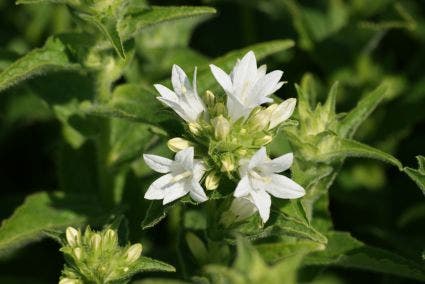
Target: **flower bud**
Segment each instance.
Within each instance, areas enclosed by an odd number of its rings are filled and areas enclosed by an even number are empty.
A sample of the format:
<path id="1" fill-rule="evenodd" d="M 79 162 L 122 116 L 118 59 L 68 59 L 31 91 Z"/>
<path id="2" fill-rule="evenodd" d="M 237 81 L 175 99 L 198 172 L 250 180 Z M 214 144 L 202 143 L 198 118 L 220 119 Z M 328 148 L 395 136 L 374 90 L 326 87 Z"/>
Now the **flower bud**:
<path id="1" fill-rule="evenodd" d="M 217 188 L 220 182 L 220 177 L 215 171 L 211 171 L 207 176 L 205 180 L 205 186 L 207 190 L 213 190 Z"/>
<path id="2" fill-rule="evenodd" d="M 217 103 L 214 108 L 214 111 L 216 115 L 225 115 L 227 111 L 227 110 L 226 106 L 222 103 Z"/>
<path id="3" fill-rule="evenodd" d="M 167 143 L 167 145 L 170 150 L 174 152 L 178 152 L 191 146 L 193 145 L 189 142 L 189 141 L 182 138 L 177 137 L 170 139 Z"/>
<path id="4" fill-rule="evenodd" d="M 59 282 L 59 284 L 78 284 L 83 283 L 80 280 L 68 278 L 62 278 Z"/>
<path id="5" fill-rule="evenodd" d="M 79 247 L 75 247 L 77 248 L 74 248 L 73 252 L 75 257 L 76 257 L 77 260 L 81 259 L 82 253 L 82 249 Z"/>
<path id="6" fill-rule="evenodd" d="M 270 119 L 271 113 L 267 110 L 269 109 L 263 109 L 259 111 L 257 111 L 253 116 L 252 114 L 249 121 L 250 127 L 253 130 L 257 130 L 257 131 L 265 129 L 269 125 L 270 121 Z"/>
<path id="7" fill-rule="evenodd" d="M 66 237 L 68 244 L 72 247 L 78 245 L 80 242 L 80 232 L 74 228 L 72 227 L 68 227 L 66 230 Z"/>
<path id="8" fill-rule="evenodd" d="M 224 140 L 227 136 L 230 131 L 230 124 L 228 120 L 222 115 L 220 115 L 212 120 L 212 124 L 213 124 L 215 130 L 214 132 L 216 139 L 220 140 Z"/>
<path id="9" fill-rule="evenodd" d="M 209 90 L 208 89 L 205 93 L 204 97 L 205 99 L 205 104 L 209 107 L 213 107 L 215 103 L 215 95 Z"/>
<path id="10" fill-rule="evenodd" d="M 234 170 L 235 168 L 235 164 L 232 157 L 230 155 L 226 155 L 222 158 L 221 165 L 221 171 L 226 172 L 230 172 Z"/>
<path id="11" fill-rule="evenodd" d="M 249 200 L 249 199 L 241 197 L 243 198 L 236 198 L 233 200 L 229 210 L 234 214 L 235 218 L 235 222 L 243 221 L 253 215 L 257 210 L 256 206 Z"/>
<path id="12" fill-rule="evenodd" d="M 107 229 L 105 233 L 104 234 L 103 239 L 103 243 L 105 246 L 112 247 L 117 245 L 118 243 L 118 237 L 115 231 L 111 229 Z"/>
<path id="13" fill-rule="evenodd" d="M 264 135 L 263 137 L 255 139 L 253 143 L 254 143 L 255 146 L 263 146 L 269 144 L 273 139 L 274 138 L 270 135 Z"/>
<path id="14" fill-rule="evenodd" d="M 91 246 L 94 251 L 98 251 L 100 247 L 102 239 L 100 235 L 98 233 L 94 233 L 91 237 L 90 242 Z"/>
<path id="15" fill-rule="evenodd" d="M 194 122 L 190 122 L 188 125 L 190 132 L 195 135 L 199 135 L 199 133 L 200 133 L 202 129 L 199 123 Z"/>
<path id="16" fill-rule="evenodd" d="M 296 104 L 296 100 L 295 98 L 291 98 L 284 101 L 277 106 L 272 112 L 270 118 L 270 124 L 268 128 L 269 130 L 274 128 L 289 118 L 292 114 L 295 108 Z"/>
<path id="17" fill-rule="evenodd" d="M 133 245 L 129 247 L 129 248 L 127 251 L 127 256 L 126 258 L 129 263 L 133 263 L 134 262 L 140 257 L 142 250 L 142 245 L 139 243 L 137 243 Z"/>

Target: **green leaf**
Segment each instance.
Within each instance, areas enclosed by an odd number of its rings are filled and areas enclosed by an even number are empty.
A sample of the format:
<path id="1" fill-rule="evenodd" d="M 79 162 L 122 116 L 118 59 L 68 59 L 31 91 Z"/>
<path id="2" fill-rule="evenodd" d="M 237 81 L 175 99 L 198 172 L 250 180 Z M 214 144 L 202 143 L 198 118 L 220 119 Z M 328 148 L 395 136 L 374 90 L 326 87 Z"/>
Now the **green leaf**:
<path id="1" fill-rule="evenodd" d="M 425 157 L 420 155 L 416 156 L 418 163 L 419 166 L 417 170 L 412 168 L 406 167 L 404 168 L 404 172 L 413 180 L 422 191 L 425 196 Z"/>
<path id="2" fill-rule="evenodd" d="M 173 206 L 172 204 L 170 205 L 162 205 L 162 201 L 152 201 L 149 206 L 147 210 L 146 215 L 143 220 L 141 225 L 142 229 L 146 229 L 154 227 L 157 224 L 163 219 L 166 217 L 167 213 Z"/>
<path id="3" fill-rule="evenodd" d="M 376 88 L 376 89 L 369 93 L 363 98 L 358 102 L 357 106 L 348 113 L 340 123 L 338 130 L 339 135 L 350 138 L 353 136 L 357 129 L 364 121 L 375 109 L 378 105 L 385 97 L 387 93 L 387 88 L 386 84 L 382 84 Z"/>
<path id="4" fill-rule="evenodd" d="M 104 35 L 112 45 L 121 58 L 125 59 L 125 53 L 122 40 L 119 33 L 117 29 L 117 21 L 111 13 L 104 15 L 100 16 L 94 15 L 95 16 L 83 14 L 82 13 L 78 15 L 83 19 L 91 23 L 97 27 Z"/>
<path id="5" fill-rule="evenodd" d="M 141 256 L 134 265 L 136 266 L 135 271 L 138 272 L 158 271 L 163 272 L 175 272 L 175 268 L 173 266 L 163 262 L 153 259 L 146 257 Z"/>
<path id="6" fill-rule="evenodd" d="M 299 240 L 295 241 L 285 241 L 274 243 L 268 243 L 260 244 L 255 246 L 256 248 L 265 260 L 270 263 L 274 263 L 294 255 L 299 254 L 304 254 L 315 251 L 320 251 L 325 249 L 327 247 L 324 245 L 319 243 L 306 240 Z"/>
<path id="7" fill-rule="evenodd" d="M 4 220 L 0 228 L 0 257 L 7 255 L 31 242 L 39 240 L 44 236 L 43 231 L 54 229 L 64 229 L 69 225 L 77 226 L 87 222 L 90 217 L 96 218 L 102 215 L 102 211 L 96 200 L 86 195 L 71 195 L 60 192 L 55 192 L 49 193 L 45 192 L 41 192 L 30 195 L 25 201 L 24 204 L 17 208 L 11 217 L 6 220 Z"/>
<path id="8" fill-rule="evenodd" d="M 362 157 L 371 158 L 383 161 L 391 164 L 396 166 L 402 171 L 402 164 L 395 157 L 380 150 L 359 142 L 352 140 L 341 138 L 328 133 L 323 133 L 325 134 L 321 136 L 325 139 L 321 141 L 321 145 L 327 144 L 333 147 L 328 147 L 324 146 L 323 149 L 320 154 L 319 154 L 314 158 L 318 161 L 329 162 L 336 159 L 342 159 L 346 157 Z M 325 138 L 326 135 L 330 135 L 329 136 Z"/>
<path id="9" fill-rule="evenodd" d="M 304 264 L 308 265 L 333 266 L 362 269 L 376 272 L 390 274 L 423 281 L 425 280 L 425 268 L 420 264 L 388 251 L 370 246 L 366 245 L 352 237 L 350 234 L 342 232 L 331 232 L 327 235 L 328 239 L 328 244 L 326 250 L 319 252 L 312 253 L 305 258 Z"/>
<path id="10" fill-rule="evenodd" d="M 179 19 L 187 17 L 192 17 L 206 15 L 215 13 L 217 11 L 213 8 L 207 7 L 175 6 L 168 6 L 164 7 L 158 6 L 152 6 L 151 8 L 146 10 L 142 12 L 134 13 L 129 12 L 118 24 L 118 30 L 122 36 L 122 38 L 127 39 L 135 36 L 139 32 L 143 29 L 155 25 L 165 22 Z"/>
<path id="11" fill-rule="evenodd" d="M 42 48 L 36 49 L 30 52 L 7 67 L 0 75 L 0 91 L 2 91 L 25 80 L 35 76 L 43 74 L 50 71 L 63 70 L 73 70 L 78 69 L 80 65 L 72 63 L 69 59 L 65 51 L 65 47 L 59 39 L 50 38 Z"/>
<path id="12" fill-rule="evenodd" d="M 109 117 L 114 117 L 127 119 L 132 121 L 148 123 L 149 124 L 157 124 L 165 121 L 173 117 L 170 112 L 165 111 L 165 107 L 156 99 L 156 95 L 154 92 L 136 84 L 124 84 L 115 89 L 109 102 L 105 104 L 90 104 L 88 103 L 81 106 L 84 112 L 88 114 Z"/>

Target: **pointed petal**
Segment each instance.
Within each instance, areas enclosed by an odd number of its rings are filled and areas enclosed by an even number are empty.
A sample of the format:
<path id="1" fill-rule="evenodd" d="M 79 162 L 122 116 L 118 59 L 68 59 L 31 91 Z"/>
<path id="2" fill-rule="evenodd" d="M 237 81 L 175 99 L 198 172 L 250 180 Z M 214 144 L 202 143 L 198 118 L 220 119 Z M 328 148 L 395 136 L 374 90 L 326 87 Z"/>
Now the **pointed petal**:
<path id="1" fill-rule="evenodd" d="M 272 177 L 272 181 L 266 189 L 270 194 L 278 198 L 289 199 L 294 199 L 299 198 L 305 195 L 305 189 L 289 178 L 283 175 L 273 174 Z"/>
<path id="2" fill-rule="evenodd" d="M 277 173 L 279 173 L 288 170 L 291 166 L 293 162 L 293 153 L 287 153 L 272 160 L 265 163 L 265 167 L 268 167 L 272 172 Z"/>
<path id="3" fill-rule="evenodd" d="M 173 161 L 169 159 L 160 156 L 148 154 L 143 154 L 143 157 L 146 164 L 152 169 L 157 172 L 162 173 L 166 173 L 170 172 L 170 167 Z"/>
<path id="4" fill-rule="evenodd" d="M 168 100 L 176 102 L 178 101 L 178 98 L 176 94 L 168 88 L 160 84 L 155 84 L 154 86 L 157 91 L 159 92 L 162 97 Z"/>
<path id="5" fill-rule="evenodd" d="M 267 155 L 266 148 L 264 147 L 262 147 L 251 157 L 248 168 L 251 169 L 261 164 L 266 161 L 268 160 Z"/>
<path id="6" fill-rule="evenodd" d="M 198 182 L 200 181 L 205 172 L 205 167 L 202 161 L 201 161 L 194 159 L 193 175 L 193 179 Z"/>
<path id="7" fill-rule="evenodd" d="M 260 215 L 263 222 L 266 223 L 269 218 L 270 212 L 271 202 L 271 198 L 269 194 L 266 191 L 262 190 L 263 191 L 252 191 L 251 194 L 252 199 L 259 212 Z"/>
<path id="8" fill-rule="evenodd" d="M 264 64 L 260 66 L 257 71 L 257 78 L 259 79 L 266 75 L 267 67 L 268 66 Z"/>
<path id="9" fill-rule="evenodd" d="M 177 94 L 179 96 L 180 96 L 187 92 L 191 90 L 191 87 L 190 82 L 186 74 L 183 70 L 182 68 L 175 64 L 174 64 L 172 68 L 172 77 L 171 79 L 174 90 Z"/>
<path id="10" fill-rule="evenodd" d="M 256 80 L 257 72 L 257 67 L 255 55 L 252 51 L 249 51 L 241 60 L 237 67 L 233 73 L 233 79 L 234 95 L 238 97 L 241 101 L 248 95 L 247 93 L 249 89 L 253 86 Z"/>
<path id="11" fill-rule="evenodd" d="M 153 182 L 148 189 L 144 196 L 145 199 L 152 200 L 159 200 L 164 198 L 165 191 L 164 188 L 170 183 L 172 179 L 172 175 L 171 174 L 167 174 L 162 176 Z"/>
<path id="12" fill-rule="evenodd" d="M 231 210 L 236 217 L 235 223 L 236 222 L 242 221 L 252 216 L 255 212 L 259 211 L 253 202 L 251 197 L 249 196 L 250 197 L 235 198 L 232 202 L 230 208 L 230 212 Z"/>
<path id="13" fill-rule="evenodd" d="M 246 107 L 245 105 L 240 102 L 238 98 L 232 95 L 228 95 L 227 100 L 227 107 L 228 113 L 230 117 L 233 122 L 237 120 L 242 117 L 247 117 L 252 109 Z"/>
<path id="14" fill-rule="evenodd" d="M 193 147 L 189 147 L 187 148 L 182 150 L 178 152 L 175 156 L 175 161 L 179 162 L 187 171 L 193 171 L 194 152 L 194 148 Z"/>
<path id="15" fill-rule="evenodd" d="M 217 81 L 222 87 L 226 92 L 232 92 L 233 88 L 233 85 L 230 76 L 220 68 L 212 64 L 210 65 L 210 69 L 213 75 Z"/>
<path id="16" fill-rule="evenodd" d="M 188 193 L 190 188 L 186 187 L 184 181 L 180 181 L 182 182 L 178 182 L 171 185 L 166 188 L 164 194 L 163 205 L 167 204 L 176 200 L 182 197 Z"/>
<path id="17" fill-rule="evenodd" d="M 159 102 L 160 101 L 172 109 L 183 119 L 188 122 L 191 122 L 196 120 L 191 113 L 189 113 L 185 110 L 184 105 L 179 101 L 173 101 L 166 99 L 162 97 L 158 97 Z"/>
<path id="18" fill-rule="evenodd" d="M 240 180 L 234 192 L 234 197 L 242 197 L 248 195 L 252 190 L 249 180 L 248 176 L 246 175 Z"/>
<path id="19" fill-rule="evenodd" d="M 208 198 L 205 193 L 201 185 L 197 181 L 193 180 L 191 182 L 191 189 L 189 193 L 193 200 L 200 203 L 205 201 L 209 199 Z"/>

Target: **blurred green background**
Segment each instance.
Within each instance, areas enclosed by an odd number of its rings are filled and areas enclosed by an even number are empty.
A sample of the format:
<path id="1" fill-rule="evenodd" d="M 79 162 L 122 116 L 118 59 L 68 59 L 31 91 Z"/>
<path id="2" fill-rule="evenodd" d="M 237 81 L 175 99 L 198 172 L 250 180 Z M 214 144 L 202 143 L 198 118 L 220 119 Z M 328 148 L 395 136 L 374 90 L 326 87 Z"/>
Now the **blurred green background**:
<path id="1" fill-rule="evenodd" d="M 218 14 L 199 23 L 191 34 L 170 34 L 170 49 L 178 49 L 188 39 L 192 59 L 201 58 L 212 58 L 257 42 L 286 38 L 295 40 L 296 46 L 286 53 L 269 57 L 266 61 L 269 69 L 282 69 L 287 83 L 277 94 L 284 98 L 295 97 L 294 83 L 298 83 L 305 73 L 312 73 L 318 82 L 319 100 L 324 98 L 331 84 L 338 80 L 342 90 L 337 102 L 339 113 L 351 109 L 361 97 L 384 81 L 391 85 L 390 94 L 360 129 L 356 139 L 392 154 L 406 166 L 417 168 L 415 155 L 425 154 L 425 1 L 360 0 L 298 1 L 293 0 L 163 1 L 148 1 L 155 5 L 207 5 L 217 8 Z M 360 240 L 420 260 L 422 256 L 417 252 L 425 249 L 425 205 L 422 193 L 408 177 L 395 168 L 375 161 L 360 159 L 349 159 L 331 189 L 331 212 L 336 229 L 349 231 Z M 61 136 L 60 125 L 44 102 L 25 88 L 12 88 L 0 95 L 0 219 L 8 217 L 28 193 L 40 190 L 55 190 L 58 186 L 57 167 Z M 0 70 L 33 48 L 41 46 L 49 35 L 71 30 L 76 28 L 66 7 L 51 5 L 15 5 L 11 0 L 0 0 Z M 31 246 L 9 260 L 0 263 L 0 275 L 18 275 L 23 279 L 39 279 L 40 283 L 55 283 L 63 263 L 57 245 L 49 240 Z M 189 62 L 168 55 L 165 49 L 156 49 L 154 35 L 140 35 L 151 38 L 148 44 L 140 45 L 137 56 L 142 81 L 149 84 L 168 77 L 173 60 L 184 66 L 196 66 L 196 60 Z M 337 269 L 327 269 L 314 283 L 414 283 L 408 280 L 366 272 Z M 170 241 L 166 236 L 153 241 L 164 246 L 165 252 Z M 162 224 L 157 235 L 167 231 L 167 224 Z"/>

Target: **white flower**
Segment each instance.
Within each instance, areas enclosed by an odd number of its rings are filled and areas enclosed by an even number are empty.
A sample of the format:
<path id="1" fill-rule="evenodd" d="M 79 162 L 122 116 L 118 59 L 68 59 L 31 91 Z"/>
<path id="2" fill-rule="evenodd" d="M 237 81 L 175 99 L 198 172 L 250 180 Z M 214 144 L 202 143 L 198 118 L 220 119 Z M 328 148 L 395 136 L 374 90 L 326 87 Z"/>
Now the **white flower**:
<path id="1" fill-rule="evenodd" d="M 164 205 L 173 201 L 189 193 L 192 198 L 193 199 L 198 202 L 203 202 L 208 199 L 202 187 L 199 182 L 204 174 L 205 169 L 203 164 L 201 161 L 194 159 L 194 147 L 190 147 L 176 153 L 174 161 L 166 158 L 154 155 L 144 154 L 143 157 L 147 165 L 152 169 L 157 172 L 166 174 L 153 182 L 145 194 L 144 198 L 151 200 L 163 200 Z"/>
<path id="2" fill-rule="evenodd" d="M 168 88 L 160 84 L 155 84 L 154 86 L 161 95 L 158 99 L 171 108 L 182 118 L 187 122 L 195 122 L 199 117 L 201 113 L 205 111 L 205 106 L 197 92 L 196 81 L 196 68 L 194 72 L 193 87 L 185 73 L 178 65 L 173 65 L 172 70 L 172 75 L 171 79 L 174 91 L 174 92 Z"/>
<path id="3" fill-rule="evenodd" d="M 267 155 L 266 150 L 263 146 L 254 154 L 250 160 L 246 159 L 241 160 L 239 171 L 241 178 L 235 190 L 234 194 L 235 198 L 246 197 L 256 206 L 264 223 L 268 220 L 270 212 L 271 200 L 270 194 L 278 198 L 289 199 L 293 199 L 301 197 L 305 194 L 305 190 L 299 185 L 290 179 L 282 175 L 276 174 L 290 168 L 293 161 L 293 154 L 289 153 L 272 160 Z"/>
<path id="4" fill-rule="evenodd" d="M 268 97 L 280 88 L 284 82 L 279 82 L 284 72 L 277 70 L 266 74 L 266 66 L 262 65 L 257 70 L 257 64 L 255 56 L 253 52 L 249 51 L 241 60 L 237 62 L 232 71 L 228 76 L 222 69 L 214 65 L 210 65 L 211 71 L 218 82 L 225 91 L 228 96 L 227 99 L 227 106 L 229 115 L 232 119 L 234 121 L 241 117 L 245 117 L 256 107 L 262 104 L 274 101 Z"/>

